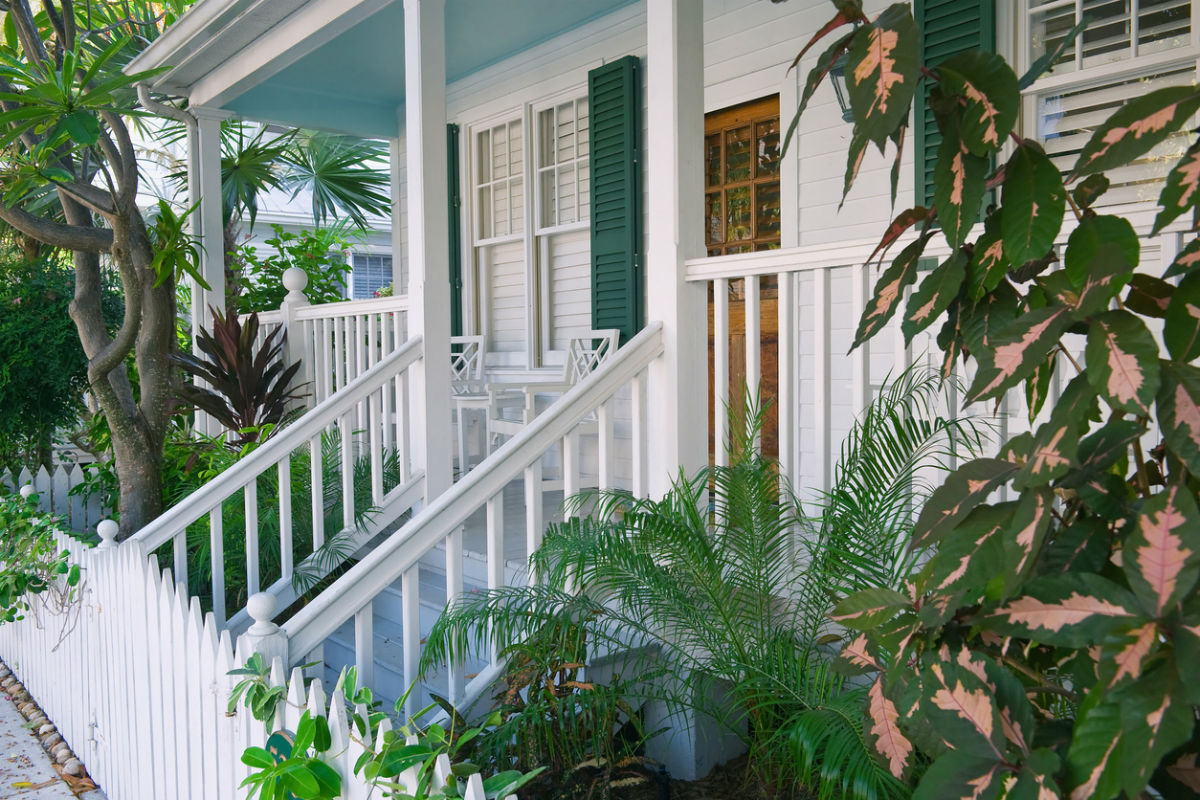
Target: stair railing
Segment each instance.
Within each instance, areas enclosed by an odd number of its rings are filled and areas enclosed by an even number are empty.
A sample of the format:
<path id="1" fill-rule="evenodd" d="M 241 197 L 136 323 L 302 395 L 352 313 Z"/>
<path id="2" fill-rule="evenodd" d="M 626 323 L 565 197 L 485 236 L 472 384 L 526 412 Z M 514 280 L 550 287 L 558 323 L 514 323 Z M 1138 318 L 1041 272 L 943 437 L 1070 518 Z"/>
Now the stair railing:
<path id="1" fill-rule="evenodd" d="M 411 421 L 408 406 L 408 372 L 423 356 L 422 340 L 415 336 L 131 537 L 146 555 L 161 550 L 159 563 L 166 563 L 168 544 L 175 582 L 187 593 L 190 572 L 209 579 L 192 593 L 214 612 L 218 624 L 226 624 L 228 607 L 241 609 L 227 621 L 234 631 L 250 622 L 244 608 L 246 599 L 262 590 L 274 594 L 283 608 L 376 533 L 384 530 L 423 497 L 423 476 L 414 472 L 411 461 Z"/>
<path id="2" fill-rule="evenodd" d="M 420 651 L 418 564 L 441 544 L 445 549 L 447 603 L 461 596 L 463 585 L 463 525 L 478 510 L 485 509 L 488 588 L 497 588 L 505 582 L 504 488 L 514 481 L 524 478 L 526 553 L 537 550 L 543 533 L 543 461 L 547 455 L 561 453 L 563 493 L 569 497 L 581 488 L 579 423 L 589 419 L 598 422 L 595 473 L 600 488 L 615 488 L 619 466 L 628 474 L 622 481 L 638 496 L 646 495 L 646 375 L 648 367 L 663 351 L 661 323 L 653 323 L 456 484 L 437 498 L 281 626 L 271 646 L 277 652 L 286 652 L 293 666 L 322 653 L 325 640 L 352 618 L 354 622 L 354 654 L 360 682 L 371 686 L 374 674 L 373 601 L 387 587 L 401 580 L 404 683 L 411 686 L 416 680 Z M 494 645 L 489 668 L 464 687 L 464 678 L 457 669 L 450 676 L 449 692 L 452 703 L 474 695 L 499 667 Z M 618 463 L 613 420 L 621 410 L 627 410 L 628 464 Z M 417 707 L 418 692 L 409 695 L 409 714 Z"/>

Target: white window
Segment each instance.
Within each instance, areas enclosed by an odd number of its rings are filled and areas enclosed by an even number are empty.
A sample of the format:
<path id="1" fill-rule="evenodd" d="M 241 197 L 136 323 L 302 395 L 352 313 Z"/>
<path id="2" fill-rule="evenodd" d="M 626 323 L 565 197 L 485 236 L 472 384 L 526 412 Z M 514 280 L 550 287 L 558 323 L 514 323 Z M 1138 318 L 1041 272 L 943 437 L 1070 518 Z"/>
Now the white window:
<path id="1" fill-rule="evenodd" d="M 524 224 L 524 149 L 521 119 L 515 119 L 478 131 L 475 136 L 475 198 L 476 240 L 488 240 L 522 233 Z"/>
<path id="2" fill-rule="evenodd" d="M 351 257 L 352 268 L 351 295 L 352 299 L 365 299 L 373 297 L 375 292 L 393 283 L 393 263 L 391 255 L 354 252 Z M 406 291 L 402 285 L 398 294 L 402 294 Z"/>
<path id="3" fill-rule="evenodd" d="M 471 128 L 470 149 L 471 224 L 479 330 L 488 337 L 489 364 L 500 366 L 544 366 L 561 362 L 568 339 L 590 328 L 590 189 L 588 104 L 585 90 L 532 105 Z M 533 196 L 527 198 L 526 187 L 533 187 Z"/>
<path id="4" fill-rule="evenodd" d="M 545 229 L 589 220 L 590 206 L 588 116 L 587 97 L 553 105 L 538 111 L 538 138 L 537 153 L 538 191 L 537 195 L 539 228 Z"/>
<path id="5" fill-rule="evenodd" d="M 1052 69 L 1026 93 L 1026 113 L 1047 152 L 1066 173 L 1096 128 L 1124 102 L 1158 88 L 1195 82 L 1198 54 L 1193 22 L 1196 12 L 1193 0 L 1026 0 L 1027 44 L 1024 62 L 1026 66 L 1061 43 L 1080 18 L 1086 17 L 1090 24 L 1074 42 L 1068 44 Z M 1188 146 L 1188 134 L 1179 134 L 1165 141 L 1135 163 L 1108 173 L 1113 185 L 1100 203 L 1113 204 L 1157 199 L 1163 176 Z"/>

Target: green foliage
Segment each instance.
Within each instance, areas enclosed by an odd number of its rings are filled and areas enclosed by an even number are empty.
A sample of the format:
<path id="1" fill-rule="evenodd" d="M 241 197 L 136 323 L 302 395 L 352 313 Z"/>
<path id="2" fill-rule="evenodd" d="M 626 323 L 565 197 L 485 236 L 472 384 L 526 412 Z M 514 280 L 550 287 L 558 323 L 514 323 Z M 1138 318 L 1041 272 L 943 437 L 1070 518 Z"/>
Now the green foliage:
<path id="1" fill-rule="evenodd" d="M 451 708 L 448 727 L 433 721 L 425 726 L 417 722 L 435 710 L 433 705 L 409 719 L 403 714 L 408 692 L 395 703 L 395 714 L 407 721 L 394 730 L 387 714 L 378 710 L 371 688 L 357 686 L 357 668 L 344 669 L 336 684 L 346 701 L 352 737 L 366 748 L 352 770 L 367 783 L 397 800 L 445 800 L 462 797 L 468 780 L 482 771 L 467 759 L 481 738 L 495 731 L 500 715 L 491 715 L 481 726 L 467 727 Z M 304 800 L 333 800 L 341 795 L 341 777 L 322 758 L 332 754 L 333 738 L 326 718 L 303 709 L 290 753 L 285 758 L 254 745 L 242 752 L 242 762 L 255 770 L 241 783 L 261 800 L 279 800 L 291 794 Z M 287 702 L 283 687 L 270 685 L 270 667 L 259 653 L 254 653 L 243 667 L 231 670 L 228 675 L 243 678 L 235 686 L 228 701 L 228 712 L 235 715 L 239 704 L 268 726 L 276 717 L 280 704 Z M 508 797 L 544 772 L 541 768 L 528 771 L 502 770 L 481 781 L 486 799 L 493 800 Z M 450 766 L 443 778 L 437 774 L 438 761 Z M 316 666 L 315 661 L 300 668 Z"/>
<path id="2" fill-rule="evenodd" d="M 907 373 L 875 401 L 848 440 L 837 469 L 835 487 L 810 517 L 781 485 L 777 467 L 752 446 L 762 412 L 733 425 L 732 463 L 679 477 L 663 499 L 634 499 L 621 492 L 587 493 L 572 508 L 590 513 L 551 527 L 530 566 L 545 583 L 469 594 L 445 611 L 428 636 L 422 667 L 428 670 L 489 646 L 488 633 L 504 645 L 531 641 L 547 631 L 580 629 L 593 650 L 614 660 L 614 672 L 627 678 L 627 693 L 663 697 L 672 708 L 691 708 L 711 716 L 745 741 L 757 779 L 780 790 L 801 783 L 825 796 L 902 797 L 905 787 L 870 758 L 859 715 L 846 713 L 862 693 L 832 671 L 830 646 L 839 635 L 828 619 L 835 595 L 869 586 L 891 591 L 919 555 L 910 549 L 905 535 L 926 488 L 914 479 L 919 465 L 934 466 L 979 437 L 971 424 L 927 415 L 939 394 L 936 378 Z M 526 726 L 544 725 L 546 717 L 538 713 Z"/>
<path id="3" fill-rule="evenodd" d="M 229 444 L 237 448 L 264 440 L 274 429 L 294 416 L 297 410 L 292 404 L 304 396 L 293 391 L 292 382 L 301 367 L 300 360 L 288 365 L 283 360 L 284 331 L 274 328 L 259 340 L 258 313 L 253 313 L 243 322 L 237 314 L 224 315 L 211 306 L 212 330 L 199 329 L 194 340 L 205 358 L 182 352 L 170 357 L 198 382 L 180 384 L 177 392 L 182 399 L 212 416 L 229 430 L 238 434 Z"/>
<path id="4" fill-rule="evenodd" d="M 243 264 L 245 277 L 237 298 L 239 312 L 270 311 L 278 309 L 286 293 L 282 280 L 283 274 L 288 268 L 295 267 L 304 271 L 309 279 L 304 293 L 312 305 L 344 300 L 351 267 L 343 255 L 349 247 L 348 228 L 344 223 L 333 226 L 302 231 L 298 234 L 285 231 L 278 225 L 272 225 L 276 235 L 264 241 L 276 251 L 262 258 L 253 247 L 243 246 L 237 253 Z"/>
<path id="5" fill-rule="evenodd" d="M 313 221 L 323 223 L 343 214 L 362 230 L 368 228 L 367 213 L 385 217 L 391 212 L 390 179 L 386 170 L 377 166 L 388 163 L 387 143 L 377 140 L 365 140 L 315 131 L 299 131 L 295 140 L 295 146 L 288 148 L 285 157 L 288 168 L 285 174 L 285 186 L 291 189 L 293 199 L 305 188 L 311 193 Z"/>
<path id="6" fill-rule="evenodd" d="M 73 601 L 80 578 L 79 566 L 69 563 L 67 551 L 57 549 L 54 534 L 63 532 L 57 519 L 38 511 L 35 494 L 27 500 L 0 487 L 0 622 L 10 622 L 23 619 L 33 597 L 49 593 L 61 607 Z"/>
<path id="7" fill-rule="evenodd" d="M 937 220 L 954 254 L 913 293 L 925 301 L 906 312 L 905 334 L 944 319 L 938 339 L 947 372 L 960 358 L 977 366 L 966 400 L 990 400 L 1022 385 L 1031 421 L 1039 416 L 1059 356 L 1074 369 L 1059 400 L 1035 431 L 1008 441 L 998 457 L 967 462 L 931 495 L 914 527 L 912 545 L 932 548 L 930 557 L 915 565 L 903 592 L 860 591 L 841 602 L 833 619 L 859 634 L 842 652 L 846 670 L 871 674 L 865 728 L 891 774 L 917 783 L 916 797 L 1185 797 L 1199 784 L 1198 694 L 1188 675 L 1200 651 L 1200 508 L 1200 374 L 1193 362 L 1200 353 L 1200 281 L 1195 278 L 1197 242 L 1190 242 L 1162 276 L 1137 274 L 1140 241 L 1129 221 L 1091 208 L 1109 185 L 1103 171 L 1121 168 L 1182 129 L 1200 107 L 1200 88 L 1189 85 L 1159 89 L 1131 99 L 1095 128 L 1065 180 L 1039 145 L 1013 131 L 1021 95 L 1051 61 L 1040 61 L 1020 82 L 995 54 L 967 54 L 928 70 L 911 56 L 920 38 L 903 5 L 895 5 L 855 35 L 856 40 L 889 31 L 879 52 L 852 48 L 846 71 L 877 77 L 855 103 L 856 130 L 877 143 L 896 136 L 907 122 L 912 94 L 899 91 L 928 80 L 939 129 L 949 144 L 939 155 L 938 174 L 962 190 L 936 196 L 934 208 L 903 211 L 885 234 L 881 251 L 914 224 L 923 229 L 883 276 L 860 324 L 857 345 L 873 336 L 897 309 L 911 261 L 933 237 Z M 1196 144 L 1192 145 L 1164 182 L 1152 234 L 1195 207 Z M 974 242 L 968 234 L 983 188 L 1002 186 L 1001 201 Z M 996 158 L 1008 138 L 1012 154 L 997 170 L 964 169 L 963 156 Z M 1059 269 L 1054 251 L 1068 206 L 1076 222 Z M 1067 349 L 1065 336 L 1078 336 L 1082 364 Z M 1000 487 L 1012 487 L 1017 500 L 996 501 Z M 1164 350 L 1151 332 L 1162 321 Z M 884 60 L 895 75 L 877 78 Z M 889 117 L 870 109 L 887 102 Z M 944 271 L 956 259 L 968 268 Z"/>
<path id="8" fill-rule="evenodd" d="M 19 471 L 22 465 L 35 469 L 47 461 L 54 430 L 73 424 L 83 409 L 83 393 L 87 388 L 87 360 L 68 310 L 74 291 L 74 277 L 70 268 L 53 259 L 26 264 L 13 261 L 0 266 L 0 351 L 5 355 L 0 361 L 0 465 Z M 111 282 L 105 282 L 102 309 L 111 329 L 120 323 L 122 312 L 122 300 Z"/>
<path id="9" fill-rule="evenodd" d="M 186 276 L 206 290 L 212 290 L 199 272 L 200 253 L 196 239 L 188 234 L 186 227 L 186 219 L 196 211 L 199 201 L 179 215 L 166 200 L 159 199 L 157 215 L 148 230 L 155 252 L 151 266 L 156 275 L 156 287 L 171 279 L 178 280 Z"/>

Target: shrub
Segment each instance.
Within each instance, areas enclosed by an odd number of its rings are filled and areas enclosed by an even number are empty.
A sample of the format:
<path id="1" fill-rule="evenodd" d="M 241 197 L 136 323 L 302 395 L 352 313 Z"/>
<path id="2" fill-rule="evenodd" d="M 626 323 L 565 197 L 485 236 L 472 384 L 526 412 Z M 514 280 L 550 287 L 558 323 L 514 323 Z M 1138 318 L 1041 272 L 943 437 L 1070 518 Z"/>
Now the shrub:
<path id="1" fill-rule="evenodd" d="M 422 663 L 427 671 L 488 646 L 489 630 L 503 646 L 535 640 L 549 626 L 578 627 L 594 654 L 609 655 L 631 696 L 663 697 L 671 708 L 689 708 L 714 718 L 748 747 L 752 772 L 767 791 L 790 791 L 801 783 L 823 795 L 869 798 L 903 796 L 905 787 L 876 763 L 863 741 L 858 707 L 863 693 L 831 671 L 830 645 L 839 638 L 826 616 L 834 604 L 830 590 L 893 586 L 914 558 L 906 538 L 913 508 L 925 492 L 913 479 L 918 467 L 980 440 L 971 422 L 924 416 L 939 395 L 937 378 L 909 371 L 878 396 L 847 442 L 830 496 L 821 502 L 824 512 L 810 519 L 781 483 L 777 465 L 753 446 L 762 411 L 732 425 L 731 463 L 680 476 L 662 499 L 635 499 L 622 492 L 589 493 L 575 499 L 573 509 L 590 513 L 551 527 L 530 565 L 546 583 L 467 594 L 444 613 L 428 636 Z M 546 728 L 546 716 L 539 710 L 523 724 L 534 730 Z M 656 667 L 662 676 L 638 687 Z M 861 563 L 866 552 L 876 561 L 869 570 Z"/>
<path id="2" fill-rule="evenodd" d="M 51 610 L 62 611 L 71 606 L 75 598 L 74 588 L 79 584 L 80 574 L 78 566 L 69 564 L 67 551 L 58 549 L 54 534 L 64 532 L 58 521 L 51 515 L 40 513 L 36 505 L 36 495 L 28 499 L 9 493 L 0 485 L 0 622 L 11 622 L 24 618 L 36 596 L 47 595 L 46 604 Z"/>
<path id="3" fill-rule="evenodd" d="M 286 294 L 282 281 L 283 272 L 292 267 L 303 269 L 309 279 L 304 293 L 312 305 L 345 300 L 348 274 L 353 270 L 344 257 L 349 247 L 348 227 L 344 225 L 303 230 L 298 233 L 285 232 L 280 225 L 272 225 L 276 236 L 264 241 L 276 251 L 264 257 L 253 247 L 246 245 L 237 250 L 237 258 L 243 263 L 243 282 L 237 297 L 237 306 L 240 313 L 277 310 Z"/>
<path id="4" fill-rule="evenodd" d="M 1193 363 L 1200 354 L 1200 240 L 1193 239 L 1161 275 L 1136 272 L 1141 244 L 1129 220 L 1093 208 L 1110 183 L 1104 174 L 1142 156 L 1189 123 L 1200 106 L 1200 88 L 1190 85 L 1159 89 L 1133 98 L 1095 128 L 1065 179 L 1038 144 L 1015 131 L 1021 93 L 1071 44 L 1084 22 L 1020 79 L 996 53 L 966 52 L 929 68 L 920 63 L 919 33 L 906 5 L 893 5 L 871 22 L 856 0 L 838 1 L 838 16 L 826 30 L 861 21 L 820 57 L 805 98 L 844 51 L 855 123 L 852 167 L 866 143 L 902 139 L 913 96 L 922 80 L 932 85 L 931 104 L 944 140 L 935 169 L 935 205 L 901 212 L 883 238 L 881 252 L 910 227 L 919 230 L 881 277 L 859 326 L 856 345 L 876 334 L 899 309 L 924 247 L 938 234 L 950 245 L 951 255 L 921 282 L 902 314 L 907 338 L 944 318 L 938 339 L 947 372 L 961 359 L 976 368 L 966 401 L 989 401 L 1023 385 L 1031 421 L 1040 416 L 1059 356 L 1071 371 L 1060 398 L 1036 429 L 1007 443 L 998 457 L 966 462 L 931 496 L 916 523 L 911 544 L 937 550 L 899 590 L 877 587 L 846 598 L 833 618 L 861 634 L 843 651 L 845 667 L 873 675 L 867 704 L 871 737 L 892 774 L 917 782 L 917 797 L 1185 797 L 1200 787 L 1199 693 L 1189 674 L 1200 652 L 1200 511 L 1200 370 Z M 1196 165 L 1200 141 L 1194 142 L 1165 179 L 1151 236 L 1197 205 Z M 1000 187 L 1000 205 L 988 211 L 982 232 L 972 226 L 988 188 Z M 1074 220 L 1061 261 L 1054 248 L 1068 207 Z M 997 502 L 995 491 L 1010 486 L 1017 499 Z M 1071 336 L 1084 354 L 1077 360 L 1067 346 Z M 1151 331 L 1161 326 L 1164 351 Z"/>
<path id="5" fill-rule="evenodd" d="M 5 354 L 0 361 L 0 468 L 7 466 L 15 472 L 25 465 L 35 471 L 39 465 L 48 465 L 55 430 L 73 424 L 84 409 L 83 396 L 87 388 L 87 360 L 68 309 L 74 293 L 74 273 L 70 268 L 52 259 L 29 263 L 0 264 L 0 353 Z M 113 328 L 119 323 L 123 307 L 117 290 L 109 283 L 104 290 L 102 303 L 105 317 Z"/>

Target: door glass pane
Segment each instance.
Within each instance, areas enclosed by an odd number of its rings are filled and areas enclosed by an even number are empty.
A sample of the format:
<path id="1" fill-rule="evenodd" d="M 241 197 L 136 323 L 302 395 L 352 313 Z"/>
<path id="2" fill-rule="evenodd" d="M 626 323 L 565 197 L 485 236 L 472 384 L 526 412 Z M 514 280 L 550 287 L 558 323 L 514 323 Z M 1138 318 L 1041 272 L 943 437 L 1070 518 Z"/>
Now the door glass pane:
<path id="1" fill-rule="evenodd" d="M 765 122 L 761 122 L 756 125 L 757 163 L 757 177 L 766 177 L 775 175 L 779 172 L 780 159 L 779 122 L 777 118 Z"/>
<path id="2" fill-rule="evenodd" d="M 735 241 L 753 238 L 751 200 L 751 186 L 745 186 L 727 190 L 725 194 L 726 208 L 726 241 Z"/>
<path id="3" fill-rule="evenodd" d="M 706 187 L 718 186 L 721 181 L 721 150 L 719 133 L 705 137 L 706 181 Z"/>
<path id="4" fill-rule="evenodd" d="M 752 176 L 751 129 L 747 126 L 727 131 L 725 135 L 725 179 L 727 183 L 749 180 Z"/>
<path id="5" fill-rule="evenodd" d="M 722 226 L 721 198 L 719 192 L 711 192 L 706 195 L 706 211 L 705 215 L 706 243 L 718 243 L 723 241 Z"/>
<path id="6" fill-rule="evenodd" d="M 780 209 L 780 185 L 779 181 L 757 184 L 755 212 L 756 238 L 771 237 L 778 237 L 780 233 L 781 214 Z"/>

